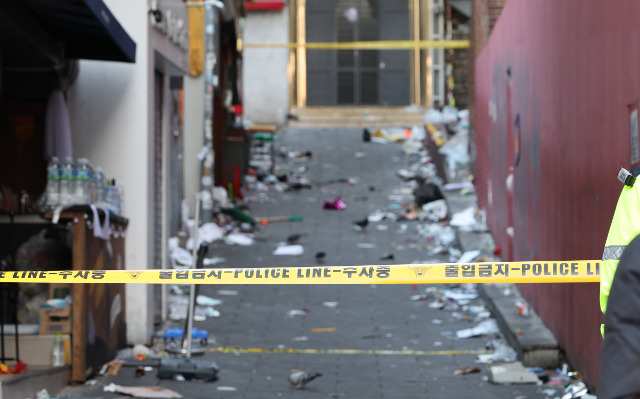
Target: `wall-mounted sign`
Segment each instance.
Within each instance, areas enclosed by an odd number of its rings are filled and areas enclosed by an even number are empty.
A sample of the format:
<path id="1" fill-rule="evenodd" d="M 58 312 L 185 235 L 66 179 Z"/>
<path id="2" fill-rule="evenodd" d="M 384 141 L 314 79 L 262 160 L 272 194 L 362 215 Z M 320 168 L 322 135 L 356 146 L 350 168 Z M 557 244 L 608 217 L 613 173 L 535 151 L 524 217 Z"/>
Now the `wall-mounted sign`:
<path id="1" fill-rule="evenodd" d="M 183 19 L 179 18 L 170 10 L 165 11 L 158 9 L 153 9 L 151 15 L 150 21 L 153 26 L 168 37 L 171 41 L 179 46 L 184 50 L 187 51 L 189 47 L 188 38 L 188 29 L 187 25 Z"/>

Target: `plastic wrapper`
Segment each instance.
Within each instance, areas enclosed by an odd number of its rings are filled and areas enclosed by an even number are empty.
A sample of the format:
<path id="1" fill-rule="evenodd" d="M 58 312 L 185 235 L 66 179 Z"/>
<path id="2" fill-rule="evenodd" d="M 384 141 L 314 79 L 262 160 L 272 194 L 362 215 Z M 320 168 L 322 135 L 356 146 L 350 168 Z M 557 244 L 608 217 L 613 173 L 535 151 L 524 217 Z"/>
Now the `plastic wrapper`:
<path id="1" fill-rule="evenodd" d="M 455 333 L 458 338 L 468 338 L 470 337 L 486 335 L 498 333 L 499 331 L 496 320 L 494 319 L 489 319 L 480 323 L 476 326 L 472 328 L 459 330 Z"/>

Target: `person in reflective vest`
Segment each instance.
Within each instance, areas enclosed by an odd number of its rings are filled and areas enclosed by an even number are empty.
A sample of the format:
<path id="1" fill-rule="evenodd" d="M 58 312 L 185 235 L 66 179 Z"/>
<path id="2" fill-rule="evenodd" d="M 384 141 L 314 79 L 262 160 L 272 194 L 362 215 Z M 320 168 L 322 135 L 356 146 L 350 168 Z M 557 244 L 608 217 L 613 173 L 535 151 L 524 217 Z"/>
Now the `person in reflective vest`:
<path id="1" fill-rule="evenodd" d="M 598 399 L 625 399 L 640 398 L 640 342 L 640 289 L 640 236 L 636 236 L 628 245 L 620 258 L 610 289 L 607 310 L 604 316 L 605 333 L 601 351 L 599 370 L 599 382 L 597 388 Z"/>
<path id="2" fill-rule="evenodd" d="M 640 233 L 640 184 L 634 185 L 635 178 L 640 172 L 640 166 L 630 172 L 623 168 L 618 173 L 618 178 L 624 185 L 617 204 L 605 244 L 600 272 L 600 306 L 603 314 L 606 314 L 607 304 L 613 280 L 620 258 L 628 243 Z M 605 332 L 605 323 L 601 327 L 601 333 L 604 338 Z"/>

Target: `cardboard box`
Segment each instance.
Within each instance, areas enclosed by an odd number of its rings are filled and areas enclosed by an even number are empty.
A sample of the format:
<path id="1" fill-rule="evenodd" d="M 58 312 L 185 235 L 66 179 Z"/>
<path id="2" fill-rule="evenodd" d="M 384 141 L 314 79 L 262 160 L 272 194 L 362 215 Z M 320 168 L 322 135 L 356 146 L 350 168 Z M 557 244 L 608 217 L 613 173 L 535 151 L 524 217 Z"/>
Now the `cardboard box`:
<path id="1" fill-rule="evenodd" d="M 72 329 L 71 306 L 65 306 L 61 307 L 47 307 L 39 309 L 40 323 L 40 335 L 54 334 L 70 334 Z"/>

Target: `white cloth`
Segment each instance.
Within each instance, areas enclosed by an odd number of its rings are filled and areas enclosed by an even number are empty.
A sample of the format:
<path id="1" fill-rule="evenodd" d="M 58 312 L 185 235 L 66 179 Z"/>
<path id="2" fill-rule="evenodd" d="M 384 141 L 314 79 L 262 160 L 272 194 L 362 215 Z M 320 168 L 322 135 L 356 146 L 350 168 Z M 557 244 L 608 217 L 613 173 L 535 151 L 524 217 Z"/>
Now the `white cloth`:
<path id="1" fill-rule="evenodd" d="M 72 142 L 70 124 L 66 102 L 63 94 L 61 90 L 55 90 L 50 95 L 47 103 L 45 125 L 45 150 L 48 160 L 53 156 L 57 156 L 62 162 L 67 157 L 73 157 L 72 150 Z"/>
<path id="2" fill-rule="evenodd" d="M 110 238 L 111 228 L 110 230 L 109 212 L 105 209 L 103 209 L 105 215 L 104 222 L 101 226 L 100 220 L 99 213 L 96 205 L 92 204 L 90 206 L 93 216 L 93 223 L 94 237 L 100 238 L 104 240 L 109 240 Z"/>

